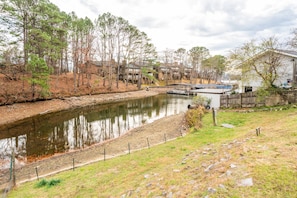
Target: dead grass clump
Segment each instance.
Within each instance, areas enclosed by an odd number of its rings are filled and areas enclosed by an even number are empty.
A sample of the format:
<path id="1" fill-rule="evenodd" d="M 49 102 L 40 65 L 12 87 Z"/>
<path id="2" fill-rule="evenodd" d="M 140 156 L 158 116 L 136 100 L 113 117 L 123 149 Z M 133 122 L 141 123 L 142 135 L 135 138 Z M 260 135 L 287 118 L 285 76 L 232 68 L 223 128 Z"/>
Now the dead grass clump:
<path id="1" fill-rule="evenodd" d="M 185 118 L 186 116 L 186 122 L 189 127 L 201 128 L 202 126 L 202 118 L 205 113 L 205 108 L 201 106 L 198 107 L 194 109 L 189 109 L 186 113 Z"/>

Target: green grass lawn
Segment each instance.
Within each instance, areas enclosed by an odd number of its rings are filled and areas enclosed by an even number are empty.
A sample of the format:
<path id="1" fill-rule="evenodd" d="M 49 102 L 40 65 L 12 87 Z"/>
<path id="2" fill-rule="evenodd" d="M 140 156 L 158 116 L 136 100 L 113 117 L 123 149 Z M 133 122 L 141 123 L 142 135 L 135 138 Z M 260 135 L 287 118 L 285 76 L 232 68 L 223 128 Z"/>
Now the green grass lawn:
<path id="1" fill-rule="evenodd" d="M 297 197 L 297 173 L 296 168 L 297 152 L 297 109 L 291 108 L 283 111 L 263 111 L 247 113 L 241 113 L 233 111 L 219 111 L 217 115 L 218 126 L 213 126 L 211 113 L 207 114 L 203 117 L 203 127 L 198 130 L 192 128 L 188 134 L 175 140 L 153 147 L 115 158 L 78 168 L 73 171 L 63 172 L 39 181 L 28 182 L 18 186 L 8 194 L 8 197 L 119 197 L 164 197 L 168 196 L 177 197 L 203 197 L 207 195 L 211 197 Z M 253 186 L 243 187 L 238 185 L 238 181 L 245 178 L 253 178 Z M 222 123 L 233 124 L 235 128 L 228 128 L 220 127 Z M 256 136 L 255 129 L 261 127 L 261 136 Z M 210 171 L 204 171 L 208 165 L 214 165 Z M 236 168 L 231 169 L 229 164 L 235 164 Z M 225 176 L 228 171 L 232 171 L 231 176 Z"/>

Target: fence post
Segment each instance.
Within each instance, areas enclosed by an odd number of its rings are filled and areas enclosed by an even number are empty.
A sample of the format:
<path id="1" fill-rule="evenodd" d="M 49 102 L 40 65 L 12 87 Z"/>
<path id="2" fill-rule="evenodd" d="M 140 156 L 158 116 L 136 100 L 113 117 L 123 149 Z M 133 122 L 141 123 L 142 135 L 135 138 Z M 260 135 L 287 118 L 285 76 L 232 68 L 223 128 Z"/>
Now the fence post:
<path id="1" fill-rule="evenodd" d="M 38 168 L 36 165 L 35 170 L 37 178 L 38 182 L 39 181 Z"/>
<path id="2" fill-rule="evenodd" d="M 260 134 L 260 127 L 256 128 L 256 135 L 259 136 Z"/>
<path id="3" fill-rule="evenodd" d="M 13 188 L 15 185 L 16 187 L 16 183 L 15 168 L 15 153 L 13 148 L 11 157 L 10 172 L 10 180 L 12 183 Z"/>
<path id="4" fill-rule="evenodd" d="M 147 138 L 147 143 L 149 149 L 150 147 L 150 145 L 149 138 Z"/>
<path id="5" fill-rule="evenodd" d="M 216 126 L 217 126 L 216 115 L 215 109 L 213 107 L 212 109 L 213 121 L 213 125 Z"/>
<path id="6" fill-rule="evenodd" d="M 106 159 L 106 149 L 104 147 L 104 162 Z"/>
<path id="7" fill-rule="evenodd" d="M 128 152 L 130 155 L 130 143 L 128 143 Z"/>
<path id="8" fill-rule="evenodd" d="M 240 93 L 240 108 L 242 108 L 242 93 Z"/>

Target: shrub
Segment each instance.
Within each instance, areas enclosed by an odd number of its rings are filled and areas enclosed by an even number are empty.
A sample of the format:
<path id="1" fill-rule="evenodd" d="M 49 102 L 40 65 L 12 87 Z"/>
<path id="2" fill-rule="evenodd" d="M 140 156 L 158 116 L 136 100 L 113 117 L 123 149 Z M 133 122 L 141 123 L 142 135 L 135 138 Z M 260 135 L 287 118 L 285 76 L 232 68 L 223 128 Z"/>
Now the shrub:
<path id="1" fill-rule="evenodd" d="M 43 179 L 37 183 L 36 186 L 38 188 L 42 187 L 47 185 L 48 182 L 44 179 Z"/>
<path id="2" fill-rule="evenodd" d="M 49 187 L 55 186 L 61 182 L 60 179 L 53 179 L 48 181 L 44 179 L 43 179 L 37 183 L 36 186 L 38 188 L 46 186 Z"/>
<path id="3" fill-rule="evenodd" d="M 199 95 L 198 95 L 194 97 L 193 98 L 193 104 L 199 106 L 205 106 L 210 105 L 211 101 L 211 99 L 207 97 Z"/>
<path id="4" fill-rule="evenodd" d="M 59 179 L 53 179 L 49 181 L 48 184 L 49 187 L 54 186 L 55 186 L 61 182 Z"/>
<path id="5" fill-rule="evenodd" d="M 189 109 L 186 113 L 186 121 L 189 127 L 193 127 L 200 128 L 202 127 L 202 117 L 204 114 L 205 108 L 200 106 L 198 108 L 194 109 Z"/>

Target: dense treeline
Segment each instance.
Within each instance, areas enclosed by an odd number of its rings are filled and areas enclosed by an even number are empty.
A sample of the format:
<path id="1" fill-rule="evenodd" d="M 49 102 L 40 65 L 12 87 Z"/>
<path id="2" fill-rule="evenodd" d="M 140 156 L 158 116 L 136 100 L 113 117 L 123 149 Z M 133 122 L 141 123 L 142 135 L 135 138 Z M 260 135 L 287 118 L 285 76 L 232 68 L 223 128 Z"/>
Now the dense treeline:
<path id="1" fill-rule="evenodd" d="M 60 11 L 58 7 L 47 0 L 1 0 L 1 37 L 6 39 L 1 39 L 2 58 L 1 62 L 7 65 L 16 65 L 21 66 L 20 71 L 32 73 L 42 71 L 36 70 L 32 71 L 28 65 L 36 64 L 29 62 L 43 60 L 50 69 L 42 72 L 54 72 L 54 74 L 60 74 L 64 72 L 73 71 L 74 77 L 74 90 L 80 83 L 80 75 L 86 71 L 90 60 L 100 60 L 104 62 L 115 60 L 118 66 L 122 60 L 129 61 L 142 61 L 156 58 L 156 53 L 155 48 L 146 34 L 138 29 L 123 18 L 114 16 L 109 13 L 105 13 L 101 15 L 94 21 L 88 18 L 78 18 L 74 12 L 68 14 Z M 12 79 L 16 79 L 16 76 L 8 76 Z M 35 84 L 39 82 L 35 81 Z"/>
<path id="2" fill-rule="evenodd" d="M 99 58 L 104 61 L 114 59 L 118 61 L 122 60 L 133 61 L 140 61 L 155 58 L 156 54 L 154 47 L 147 35 L 139 30 L 121 17 L 116 17 L 109 13 L 105 13 L 101 15 L 93 22 L 88 18 L 78 18 L 75 13 L 66 14 L 65 12 L 61 12 L 58 7 L 46 0 L 29 0 L 25 1 L 19 0 L 1 0 L 1 15 L 2 33 L 7 33 L 10 40 L 10 42 L 5 41 L 1 43 L 7 46 L 6 51 L 13 48 L 17 47 L 18 52 L 24 56 L 18 56 L 18 59 L 13 62 L 23 62 L 27 64 L 31 54 L 34 54 L 46 60 L 47 65 L 55 68 L 57 73 L 65 70 L 69 70 L 69 62 L 72 62 L 74 67 L 95 57 Z M 17 58 L 11 55 L 10 58 Z M 19 48 L 22 47 L 22 52 Z"/>
<path id="3" fill-rule="evenodd" d="M 182 48 L 175 51 L 169 50 L 165 50 L 162 55 L 157 56 L 156 48 L 151 42 L 150 38 L 143 32 L 123 18 L 115 16 L 110 13 L 99 14 L 97 18 L 93 21 L 87 17 L 83 18 L 79 18 L 74 12 L 70 13 L 61 12 L 58 7 L 47 0 L 0 0 L 0 25 L 1 29 L 0 34 L 0 72 L 5 75 L 8 80 L 22 80 L 30 83 L 33 98 L 37 90 L 44 96 L 49 96 L 49 74 L 53 74 L 59 76 L 64 73 L 72 72 L 73 76 L 73 82 L 71 83 L 72 91 L 76 92 L 79 86 L 84 85 L 88 87 L 92 87 L 90 79 L 95 70 L 90 69 L 92 61 L 100 61 L 108 70 L 101 74 L 103 85 L 108 81 L 108 88 L 111 89 L 112 83 L 116 79 L 116 86 L 118 89 L 119 77 L 119 67 L 123 62 L 128 63 L 132 62 L 141 64 L 146 63 L 150 66 L 154 63 L 162 62 L 166 67 L 177 63 L 182 66 L 191 68 L 191 82 L 195 79 L 200 78 L 217 81 L 223 73 L 225 66 L 225 57 L 219 55 L 211 57 L 208 49 L 204 47 L 194 47 L 188 51 Z"/>

